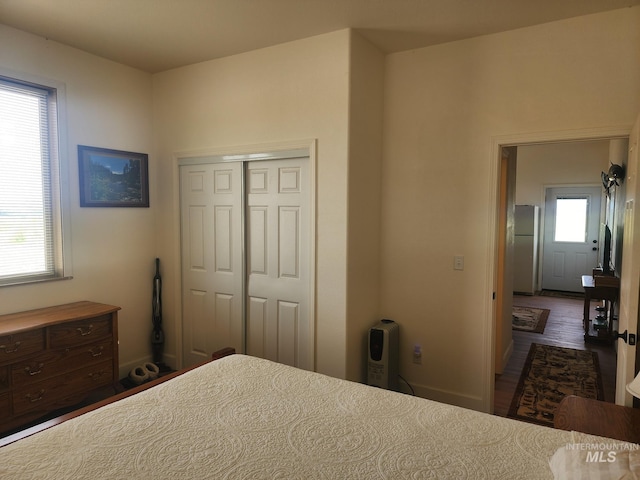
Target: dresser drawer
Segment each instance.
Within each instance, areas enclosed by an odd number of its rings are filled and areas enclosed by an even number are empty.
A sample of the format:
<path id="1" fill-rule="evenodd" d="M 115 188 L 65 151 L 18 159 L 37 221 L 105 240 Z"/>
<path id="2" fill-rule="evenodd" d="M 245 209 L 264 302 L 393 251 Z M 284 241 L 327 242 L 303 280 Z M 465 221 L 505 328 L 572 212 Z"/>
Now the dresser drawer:
<path id="1" fill-rule="evenodd" d="M 2 420 L 10 417 L 9 393 L 4 393 L 6 394 L 0 394 L 0 420 Z"/>
<path id="2" fill-rule="evenodd" d="M 113 364 L 110 360 L 98 364 L 86 367 L 24 387 L 14 389 L 13 398 L 13 413 L 17 416 L 34 410 L 51 411 L 77 402 L 77 397 L 93 390 L 113 383 Z"/>
<path id="3" fill-rule="evenodd" d="M 111 336 L 112 332 L 111 314 L 101 316 L 85 320 L 61 324 L 50 327 L 50 344 L 51 348 L 68 347 L 86 343 L 90 343 L 104 337 Z"/>
<path id="4" fill-rule="evenodd" d="M 0 336 L 0 365 L 5 365 L 14 361 L 44 350 L 44 332 L 42 329 L 34 330 L 16 333 L 8 335 Z"/>
<path id="5" fill-rule="evenodd" d="M 11 368 L 11 375 L 13 387 L 17 387 L 34 383 L 50 377 L 59 375 L 73 370 L 83 366 L 87 366 L 113 358 L 113 343 L 109 337 L 103 341 L 70 348 L 54 350 L 15 363 Z"/>
<path id="6" fill-rule="evenodd" d="M 9 367 L 0 367 L 0 393 L 1 393 L 9 388 Z"/>

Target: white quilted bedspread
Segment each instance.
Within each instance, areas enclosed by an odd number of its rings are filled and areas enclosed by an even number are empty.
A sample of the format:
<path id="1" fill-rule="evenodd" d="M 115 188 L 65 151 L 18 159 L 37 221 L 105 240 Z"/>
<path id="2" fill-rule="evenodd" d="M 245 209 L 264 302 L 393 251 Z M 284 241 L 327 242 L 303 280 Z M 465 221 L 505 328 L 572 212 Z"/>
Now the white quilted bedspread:
<path id="1" fill-rule="evenodd" d="M 139 394 L 102 408 L 0 449 L 0 479 L 239 479 L 445 479 L 539 479 L 553 478 L 548 462 L 557 449 L 573 442 L 584 441 L 579 434 L 528 424 L 337 379 L 242 355 L 234 355 L 208 364 Z"/>

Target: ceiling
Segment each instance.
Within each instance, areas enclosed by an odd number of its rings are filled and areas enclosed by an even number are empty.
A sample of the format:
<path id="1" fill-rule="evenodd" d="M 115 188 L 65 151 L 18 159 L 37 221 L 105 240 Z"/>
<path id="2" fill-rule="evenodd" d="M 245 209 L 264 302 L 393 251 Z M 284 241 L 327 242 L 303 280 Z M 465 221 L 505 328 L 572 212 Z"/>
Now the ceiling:
<path id="1" fill-rule="evenodd" d="M 401 51 L 588 14 L 640 4 L 640 0 L 222 0 L 0 0 L 0 23 L 19 29 L 152 73 L 212 59 L 223 57 L 346 28 L 354 28 L 386 53 Z"/>

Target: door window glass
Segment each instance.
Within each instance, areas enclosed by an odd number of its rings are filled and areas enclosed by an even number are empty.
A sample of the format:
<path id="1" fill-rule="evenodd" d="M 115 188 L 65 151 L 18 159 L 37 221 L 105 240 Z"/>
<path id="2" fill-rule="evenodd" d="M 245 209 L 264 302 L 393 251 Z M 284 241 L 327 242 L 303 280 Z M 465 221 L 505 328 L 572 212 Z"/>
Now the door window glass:
<path id="1" fill-rule="evenodd" d="M 556 213 L 555 224 L 554 241 L 559 242 L 578 242 L 585 243 L 587 232 L 586 230 L 587 226 L 588 202 L 587 198 L 556 198 Z"/>

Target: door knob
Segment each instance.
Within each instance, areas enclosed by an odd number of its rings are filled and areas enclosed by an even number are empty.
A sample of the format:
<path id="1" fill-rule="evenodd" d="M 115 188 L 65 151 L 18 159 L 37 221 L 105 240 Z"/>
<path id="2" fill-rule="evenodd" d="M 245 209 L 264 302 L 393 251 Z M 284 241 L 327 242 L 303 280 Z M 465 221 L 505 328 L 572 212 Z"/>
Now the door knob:
<path id="1" fill-rule="evenodd" d="M 636 343 L 636 336 L 637 335 L 628 333 L 626 329 L 623 333 L 620 333 L 616 331 L 613 332 L 613 339 L 615 340 L 619 338 L 623 339 L 624 342 L 630 344 L 628 345 L 634 346 Z"/>

